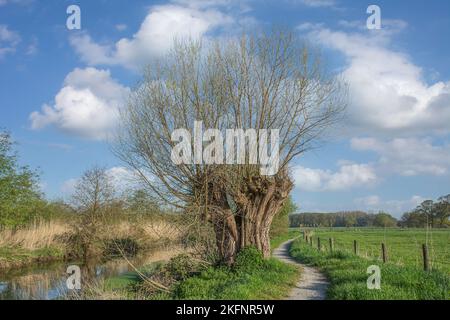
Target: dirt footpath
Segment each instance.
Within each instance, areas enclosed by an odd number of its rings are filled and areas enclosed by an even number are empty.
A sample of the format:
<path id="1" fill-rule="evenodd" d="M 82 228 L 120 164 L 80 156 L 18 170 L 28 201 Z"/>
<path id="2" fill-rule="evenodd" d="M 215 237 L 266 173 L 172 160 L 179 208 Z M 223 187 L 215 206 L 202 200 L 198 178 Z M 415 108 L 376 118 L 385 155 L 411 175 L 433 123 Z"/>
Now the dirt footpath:
<path id="1" fill-rule="evenodd" d="M 289 256 L 289 250 L 290 244 L 295 240 L 289 240 L 273 251 L 272 256 L 284 262 L 300 266 L 302 270 L 301 278 L 286 299 L 289 300 L 326 300 L 326 291 L 329 284 L 325 276 L 316 268 L 307 266 L 298 262 Z"/>

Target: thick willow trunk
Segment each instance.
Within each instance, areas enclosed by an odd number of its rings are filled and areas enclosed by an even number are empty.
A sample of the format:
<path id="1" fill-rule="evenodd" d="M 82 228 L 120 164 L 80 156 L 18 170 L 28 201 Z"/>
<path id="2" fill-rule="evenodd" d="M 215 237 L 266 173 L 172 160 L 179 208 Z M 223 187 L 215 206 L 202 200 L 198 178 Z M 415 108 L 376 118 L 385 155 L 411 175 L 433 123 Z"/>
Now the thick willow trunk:
<path id="1" fill-rule="evenodd" d="M 234 199 L 236 206 L 236 212 L 232 211 L 226 199 L 226 195 L 221 195 L 220 202 L 216 197 L 216 203 L 219 203 L 221 208 L 216 210 L 212 217 L 218 250 L 221 260 L 228 265 L 232 265 L 238 252 L 243 248 L 249 246 L 253 246 L 260 250 L 265 257 L 270 257 L 270 238 L 269 234 L 272 221 L 275 215 L 280 211 L 292 188 L 292 183 L 289 178 L 285 177 L 281 178 L 264 178 L 258 177 L 253 179 L 245 186 L 244 191 L 234 194 Z"/>

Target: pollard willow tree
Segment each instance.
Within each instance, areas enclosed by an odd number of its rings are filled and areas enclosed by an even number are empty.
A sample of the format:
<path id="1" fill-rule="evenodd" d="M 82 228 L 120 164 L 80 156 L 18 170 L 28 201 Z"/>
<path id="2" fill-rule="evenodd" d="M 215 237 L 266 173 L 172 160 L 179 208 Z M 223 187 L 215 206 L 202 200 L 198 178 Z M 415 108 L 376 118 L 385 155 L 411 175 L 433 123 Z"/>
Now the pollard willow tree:
<path id="1" fill-rule="evenodd" d="M 326 129 L 338 120 L 345 106 L 345 87 L 339 79 L 325 72 L 319 54 L 297 38 L 293 33 L 276 31 L 270 34 L 258 35 L 244 35 L 240 38 L 206 45 L 194 41 L 176 42 L 168 55 L 146 69 L 142 82 L 134 91 L 127 106 L 122 113 L 122 125 L 115 150 L 119 157 L 136 170 L 151 191 L 166 202 L 196 216 L 204 223 L 211 223 L 214 230 L 219 257 L 227 264 L 233 264 L 237 253 L 246 246 L 256 246 L 267 258 L 270 254 L 269 232 L 272 220 L 282 207 L 293 187 L 293 183 L 289 173 L 289 163 L 310 148 Z M 230 129 L 242 129 L 245 153 L 243 163 L 233 164 L 218 161 L 214 164 L 194 163 L 175 164 L 172 160 L 171 153 L 177 142 L 172 140 L 172 133 L 177 129 L 183 128 L 193 130 L 195 121 L 201 121 L 205 127 L 217 129 L 224 133 Z M 252 147 L 246 134 L 248 129 L 279 129 L 279 170 L 272 176 L 261 175 L 260 167 L 253 162 L 248 152 Z M 218 156 L 217 151 L 212 151 L 212 156 Z M 192 143 L 192 154 L 196 151 Z"/>

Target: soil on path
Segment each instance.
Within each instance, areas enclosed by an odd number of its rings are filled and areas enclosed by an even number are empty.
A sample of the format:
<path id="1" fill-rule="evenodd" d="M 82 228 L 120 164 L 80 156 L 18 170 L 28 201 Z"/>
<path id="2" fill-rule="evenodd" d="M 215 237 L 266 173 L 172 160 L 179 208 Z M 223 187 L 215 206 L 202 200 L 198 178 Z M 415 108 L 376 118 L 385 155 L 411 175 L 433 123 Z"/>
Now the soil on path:
<path id="1" fill-rule="evenodd" d="M 305 265 L 293 259 L 289 254 L 289 249 L 291 244 L 294 240 L 293 239 L 281 244 L 278 248 L 273 251 L 272 256 L 284 262 L 300 266 L 302 270 L 301 277 L 286 299 L 289 300 L 326 300 L 326 293 L 329 283 L 324 275 L 316 268 Z"/>

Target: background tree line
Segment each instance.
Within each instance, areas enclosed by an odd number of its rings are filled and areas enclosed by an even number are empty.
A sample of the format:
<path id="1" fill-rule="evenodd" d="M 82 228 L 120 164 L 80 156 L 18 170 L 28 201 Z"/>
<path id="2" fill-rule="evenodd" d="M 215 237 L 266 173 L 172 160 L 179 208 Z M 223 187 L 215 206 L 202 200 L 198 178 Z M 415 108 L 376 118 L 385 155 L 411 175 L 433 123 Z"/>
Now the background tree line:
<path id="1" fill-rule="evenodd" d="M 395 227 L 397 224 L 397 220 L 388 213 L 380 212 L 376 214 L 371 214 L 361 211 L 345 211 L 347 212 L 323 213 L 302 213 L 294 214 L 289 217 L 291 227 L 299 227 L 303 226 L 318 227 Z"/>
<path id="2" fill-rule="evenodd" d="M 47 200 L 40 188 L 40 181 L 39 172 L 25 165 L 21 165 L 15 148 L 15 144 L 9 132 L 3 130 L 0 134 L 0 227 L 20 228 L 38 220 L 65 219 L 70 220 L 77 213 L 87 213 L 91 216 L 102 216 L 106 214 L 112 216 L 120 214 L 151 215 L 162 214 L 164 210 L 148 196 L 148 191 L 139 188 L 129 189 L 119 193 L 115 188 L 105 169 L 100 167 L 94 167 L 86 171 L 79 180 L 72 198 L 68 203 L 61 200 Z"/>
<path id="3" fill-rule="evenodd" d="M 375 213 L 368 213 L 361 211 L 347 211 L 331 213 L 297 213 L 289 216 L 290 227 L 300 227 L 304 226 L 315 227 L 396 227 L 423 228 L 427 227 L 438 228 L 446 228 L 450 227 L 450 195 L 440 197 L 436 202 L 431 200 L 427 200 L 421 203 L 418 207 L 411 211 L 406 213 L 398 220 L 389 214 L 384 212 Z"/>
<path id="4" fill-rule="evenodd" d="M 411 211 L 404 214 L 399 222 L 399 225 L 405 227 L 421 227 L 444 228 L 450 227 L 450 194 L 441 197 L 435 202 L 432 200 L 427 200 L 421 203 L 418 207 Z"/>

